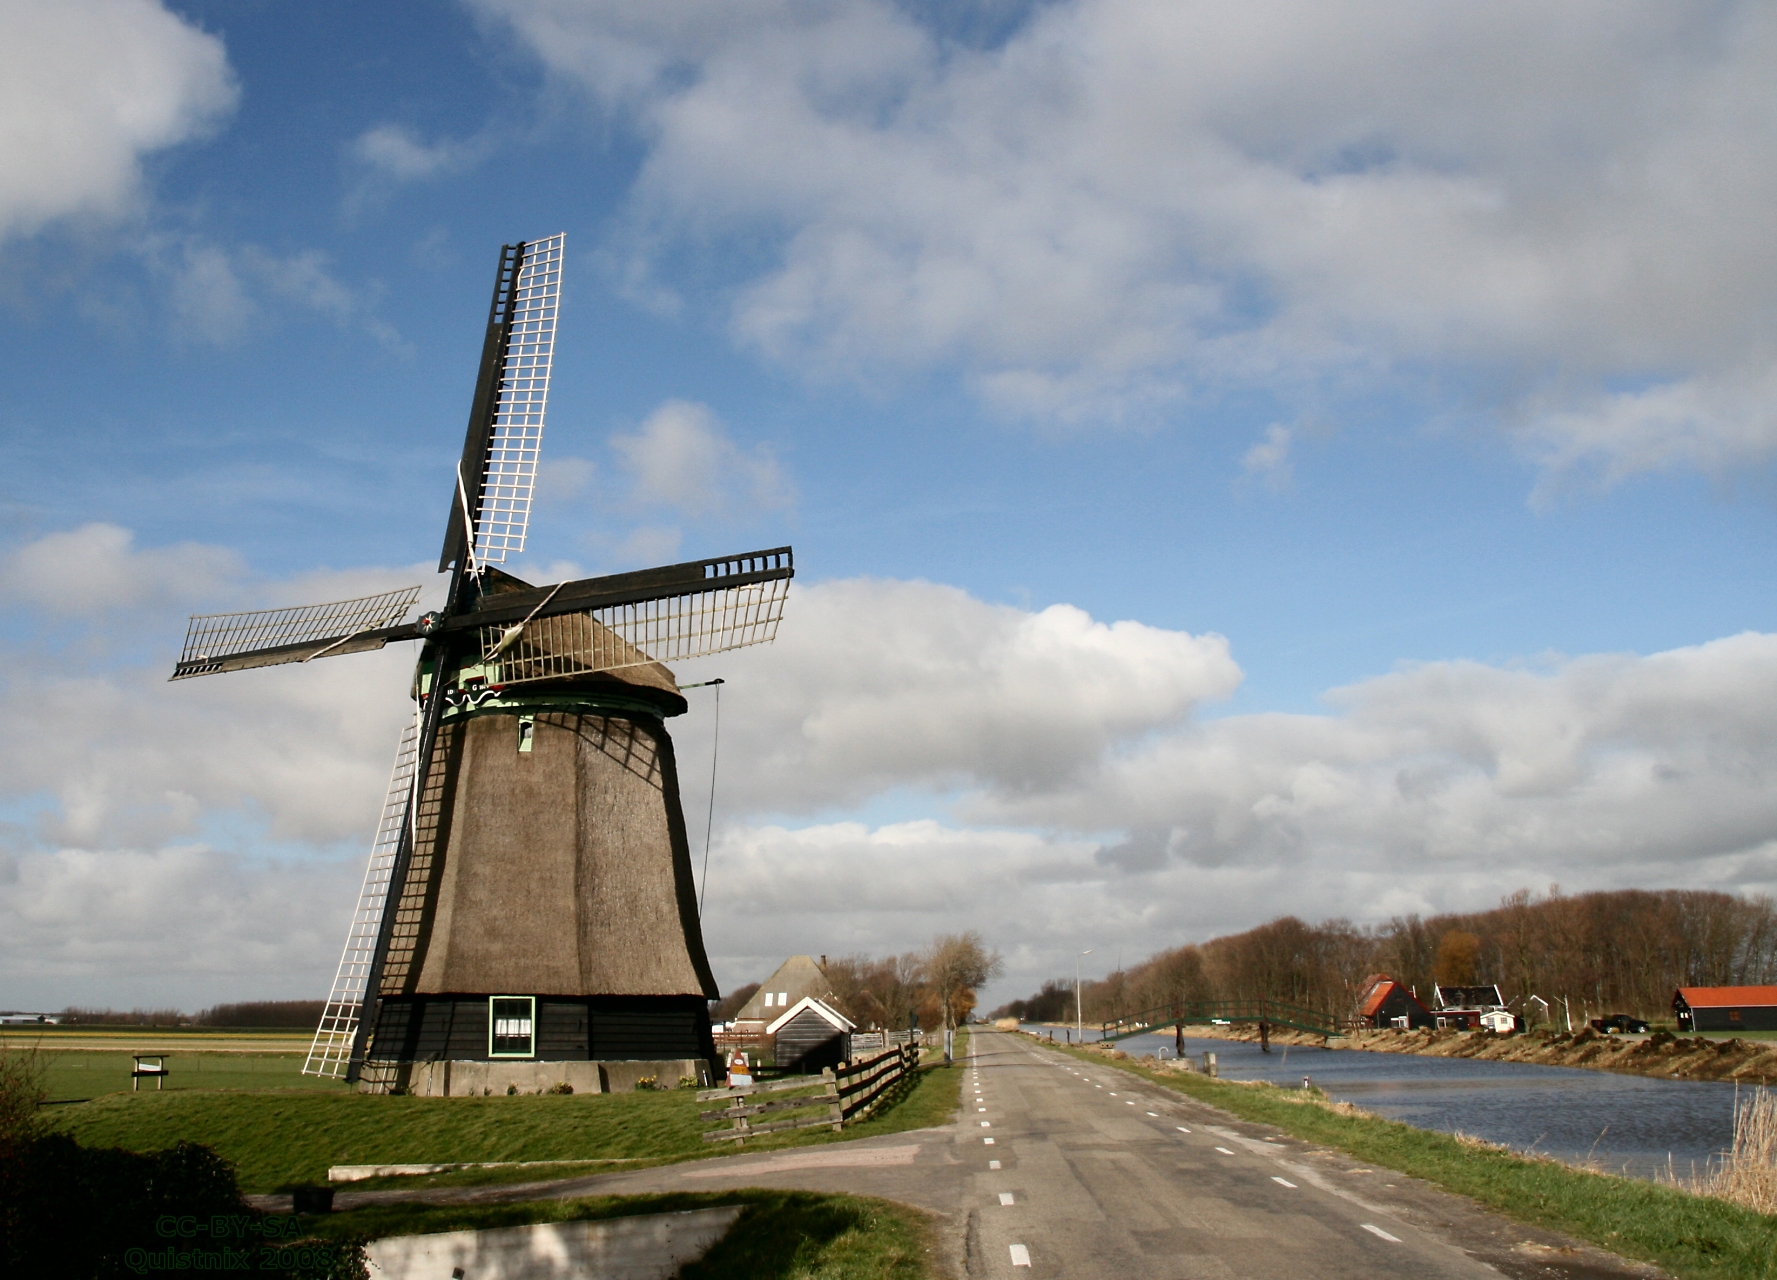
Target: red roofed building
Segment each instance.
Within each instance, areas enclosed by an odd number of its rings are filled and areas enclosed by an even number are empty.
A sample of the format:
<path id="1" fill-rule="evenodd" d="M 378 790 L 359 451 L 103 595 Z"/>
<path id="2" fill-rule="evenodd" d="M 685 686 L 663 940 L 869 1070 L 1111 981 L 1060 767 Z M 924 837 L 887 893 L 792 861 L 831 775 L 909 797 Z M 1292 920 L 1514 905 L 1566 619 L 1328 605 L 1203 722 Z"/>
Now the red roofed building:
<path id="1" fill-rule="evenodd" d="M 1672 1003 L 1679 1030 L 1692 1032 L 1707 1031 L 1777 1030 L 1777 986 L 1745 986 L 1741 987 L 1693 987 L 1677 989 Z"/>
<path id="2" fill-rule="evenodd" d="M 1367 978 L 1358 1005 L 1358 1016 L 1366 1025 L 1377 1028 L 1417 1029 L 1435 1026 L 1436 1019 L 1408 988 L 1382 973 Z"/>

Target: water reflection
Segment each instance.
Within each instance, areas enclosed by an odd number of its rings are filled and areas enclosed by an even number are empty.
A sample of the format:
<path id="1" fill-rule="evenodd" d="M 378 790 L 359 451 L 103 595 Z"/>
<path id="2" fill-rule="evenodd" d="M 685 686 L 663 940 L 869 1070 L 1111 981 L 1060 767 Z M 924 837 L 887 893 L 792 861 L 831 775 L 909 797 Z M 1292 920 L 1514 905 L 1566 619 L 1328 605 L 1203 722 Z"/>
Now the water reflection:
<path id="1" fill-rule="evenodd" d="M 1732 1083 L 1662 1080 L 1561 1067 L 1277 1045 L 1266 1055 L 1254 1043 L 1186 1037 L 1186 1054 L 1200 1062 L 1203 1051 L 1217 1053 L 1222 1078 L 1300 1085 L 1304 1076 L 1334 1098 L 1425 1129 L 1464 1133 L 1519 1149 L 1646 1178 L 1671 1166 L 1682 1175 L 1699 1169 L 1731 1143 L 1735 1087 Z M 1133 1056 L 1172 1056 L 1175 1037 L 1168 1033 L 1133 1037 L 1118 1045 Z M 1058 1042 L 1072 1029 L 1056 1027 Z"/>

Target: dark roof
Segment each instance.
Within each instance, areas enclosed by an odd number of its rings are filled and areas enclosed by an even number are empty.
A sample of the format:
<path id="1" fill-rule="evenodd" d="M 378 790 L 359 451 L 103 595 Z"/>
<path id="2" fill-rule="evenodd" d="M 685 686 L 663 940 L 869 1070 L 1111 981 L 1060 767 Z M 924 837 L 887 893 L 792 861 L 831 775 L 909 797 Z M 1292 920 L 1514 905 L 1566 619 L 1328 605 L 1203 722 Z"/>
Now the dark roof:
<path id="1" fill-rule="evenodd" d="M 1504 1006 L 1504 1002 L 1496 984 L 1468 985 L 1440 985 L 1434 987 L 1436 1000 L 1441 1008 L 1463 1008 Z"/>

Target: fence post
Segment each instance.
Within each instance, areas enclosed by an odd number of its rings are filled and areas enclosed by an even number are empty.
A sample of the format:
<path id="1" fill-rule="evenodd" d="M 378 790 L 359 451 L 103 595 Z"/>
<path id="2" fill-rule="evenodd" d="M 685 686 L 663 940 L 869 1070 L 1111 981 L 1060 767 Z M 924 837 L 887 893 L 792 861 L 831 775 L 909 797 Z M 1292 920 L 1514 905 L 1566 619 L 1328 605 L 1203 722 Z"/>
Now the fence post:
<path id="1" fill-rule="evenodd" d="M 832 1068 L 824 1068 L 821 1076 L 825 1082 L 825 1094 L 830 1100 L 829 1109 L 833 1130 L 837 1132 L 841 1131 L 843 1120 L 843 1106 L 840 1099 L 836 1071 Z"/>

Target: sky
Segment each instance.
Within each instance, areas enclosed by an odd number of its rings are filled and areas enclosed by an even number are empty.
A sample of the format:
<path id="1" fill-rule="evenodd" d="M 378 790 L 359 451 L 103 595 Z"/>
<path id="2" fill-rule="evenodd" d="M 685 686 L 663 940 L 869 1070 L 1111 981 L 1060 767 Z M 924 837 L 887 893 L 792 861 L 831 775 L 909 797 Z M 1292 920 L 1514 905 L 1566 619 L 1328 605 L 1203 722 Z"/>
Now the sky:
<path id="1" fill-rule="evenodd" d="M 974 927 L 1007 959 L 992 1005 L 1084 964 L 1088 974 L 1291 912 L 1315 921 L 1485 908 L 1519 887 L 1777 889 L 1777 485 L 1776 10 L 1757 4 L 1198 3 L 1193 0 L 688 0 L 662 7 L 575 0 L 435 0 L 394 6 L 265 0 L 0 0 L 0 592 L 0 1006 L 178 1006 L 323 995 L 335 968 L 402 721 L 410 651 L 166 684 L 188 616 L 440 584 L 435 567 L 500 244 L 565 231 L 568 256 L 538 505 L 517 573 L 537 583 L 793 543 L 798 576 L 776 644 L 683 665 L 702 688 L 674 729 L 700 878 L 714 764 L 704 931 L 723 987 L 763 978 L 785 954 L 892 953 Z"/>

